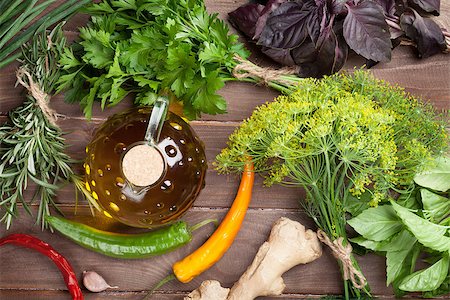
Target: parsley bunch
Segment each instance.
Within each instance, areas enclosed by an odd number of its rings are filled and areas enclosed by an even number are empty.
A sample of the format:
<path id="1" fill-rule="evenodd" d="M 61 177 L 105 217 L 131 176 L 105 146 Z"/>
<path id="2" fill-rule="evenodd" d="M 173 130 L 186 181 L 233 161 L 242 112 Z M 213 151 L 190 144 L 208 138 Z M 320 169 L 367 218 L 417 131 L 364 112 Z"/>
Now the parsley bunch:
<path id="1" fill-rule="evenodd" d="M 141 105 L 151 105 L 159 93 L 168 91 L 183 102 L 185 116 L 194 119 L 202 113 L 217 114 L 226 112 L 226 101 L 215 92 L 223 87 L 226 81 L 237 79 L 232 76 L 232 71 L 239 63 L 234 57 L 247 59 L 248 53 L 235 35 L 229 34 L 227 25 L 214 14 L 208 13 L 202 0 L 104 0 L 88 7 L 87 11 L 92 17 L 87 27 L 80 28 L 80 41 L 66 49 L 60 61 L 61 67 L 67 72 L 59 79 L 59 91 L 66 90 L 65 97 L 68 102 L 80 101 L 87 119 L 91 117 L 94 100 L 99 100 L 102 107 L 115 105 L 130 93 L 136 94 L 135 103 Z M 246 78 L 241 80 L 257 82 L 259 78 Z"/>
<path id="2" fill-rule="evenodd" d="M 301 203 L 307 212 L 321 229 L 333 240 L 342 237 L 347 244 L 346 213 L 354 214 L 362 206 L 377 206 L 379 202 L 391 200 L 399 193 L 407 193 L 412 189 L 414 175 L 432 162 L 437 155 L 444 153 L 449 140 L 444 124 L 437 120 L 433 108 L 420 102 L 403 91 L 375 79 L 364 71 L 356 71 L 353 75 L 337 74 L 320 80 L 306 79 L 299 83 L 296 90 L 287 96 L 280 96 L 273 102 L 260 107 L 230 136 L 228 146 L 217 158 L 219 172 L 241 172 L 248 157 L 252 158 L 256 171 L 265 176 L 267 186 L 278 183 L 305 188 L 308 198 Z M 345 281 L 346 298 L 359 296 L 361 292 Z M 353 258 L 353 262 L 356 268 L 358 263 Z"/>

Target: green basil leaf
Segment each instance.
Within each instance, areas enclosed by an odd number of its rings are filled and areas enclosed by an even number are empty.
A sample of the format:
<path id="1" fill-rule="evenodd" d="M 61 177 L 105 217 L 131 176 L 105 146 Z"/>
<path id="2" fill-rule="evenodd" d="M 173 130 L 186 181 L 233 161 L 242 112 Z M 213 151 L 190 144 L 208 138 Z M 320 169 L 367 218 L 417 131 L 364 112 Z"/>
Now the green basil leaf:
<path id="1" fill-rule="evenodd" d="M 428 291 L 423 293 L 423 297 L 426 298 L 431 298 L 436 297 L 442 295 L 448 294 L 450 290 L 450 271 L 449 274 L 447 276 L 444 280 L 440 287 L 432 291 Z"/>
<path id="2" fill-rule="evenodd" d="M 386 284 L 388 285 L 408 274 L 410 269 L 411 265 L 410 266 L 411 261 L 409 258 L 411 255 L 411 248 L 406 248 L 399 251 L 390 251 L 386 253 L 386 269 L 387 277 Z"/>
<path id="3" fill-rule="evenodd" d="M 414 181 L 420 186 L 443 192 L 444 192 L 450 189 L 450 157 L 441 157 L 436 160 L 436 165 L 434 168 L 430 169 L 418 174 L 414 177 Z"/>
<path id="4" fill-rule="evenodd" d="M 421 244 L 431 249 L 442 252 L 448 252 L 450 249 L 450 237 L 445 236 L 449 228 L 432 223 L 401 206 L 392 201 L 391 202 L 392 206 L 397 214 L 402 220 L 408 229 L 418 240 Z"/>
<path id="5" fill-rule="evenodd" d="M 419 189 L 414 189 L 412 192 L 408 192 L 400 195 L 398 199 L 396 199 L 396 203 L 400 204 L 400 205 L 409 209 L 419 209 L 422 207 L 420 203 L 417 198 L 418 190 Z"/>
<path id="6" fill-rule="evenodd" d="M 398 234 L 393 237 L 389 243 L 380 246 L 378 250 L 381 251 L 387 251 L 386 255 L 387 275 L 387 285 L 394 283 L 398 279 L 403 277 L 409 273 L 412 265 L 415 261 L 413 262 L 411 258 L 414 254 L 413 250 L 417 240 L 410 232 L 404 229 Z"/>
<path id="7" fill-rule="evenodd" d="M 411 249 L 417 241 L 417 239 L 407 230 L 404 229 L 397 234 L 393 236 L 389 243 L 381 243 L 378 248 L 377 250 L 380 251 L 400 251 L 404 249 Z"/>
<path id="8" fill-rule="evenodd" d="M 437 223 L 445 217 L 450 214 L 450 199 L 436 194 L 430 191 L 425 189 L 420 190 L 424 210 L 426 210 L 425 214 L 429 215 L 429 219 L 433 222 Z"/>
<path id="9" fill-rule="evenodd" d="M 377 241 L 383 241 L 387 239 L 398 232 L 402 229 L 402 224 L 393 209 L 390 205 L 384 205 L 374 208 L 370 208 L 364 211 L 356 217 L 352 219 L 350 219 L 347 223 L 351 226 L 360 234 L 364 237 L 370 240 Z"/>
<path id="10" fill-rule="evenodd" d="M 380 242 L 367 239 L 361 236 L 358 236 L 358 237 L 350 239 L 350 241 L 368 249 L 374 251 L 378 251 L 381 246 L 383 242 Z"/>
<path id="11" fill-rule="evenodd" d="M 431 266 L 425 269 L 416 272 L 405 277 L 402 281 L 399 287 L 402 290 L 410 292 L 423 291 L 431 291 L 436 289 L 442 284 L 448 273 L 449 267 L 449 257 L 448 252 L 437 262 Z"/>
<path id="12" fill-rule="evenodd" d="M 363 212 L 365 210 L 369 208 L 369 203 L 372 199 L 372 196 L 370 192 L 367 191 L 358 197 L 354 196 L 350 194 L 349 195 L 345 204 L 345 211 L 350 213 L 352 216 L 356 216 Z"/>

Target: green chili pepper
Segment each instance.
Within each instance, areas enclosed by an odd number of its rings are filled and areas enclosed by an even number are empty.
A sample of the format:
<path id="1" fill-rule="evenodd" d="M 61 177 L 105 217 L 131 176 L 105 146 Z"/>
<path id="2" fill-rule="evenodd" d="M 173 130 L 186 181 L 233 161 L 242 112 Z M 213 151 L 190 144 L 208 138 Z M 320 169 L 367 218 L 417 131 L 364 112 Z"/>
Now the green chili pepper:
<path id="1" fill-rule="evenodd" d="M 202 222 L 189 228 L 188 224 L 184 221 L 180 221 L 166 227 L 146 233 L 138 234 L 122 234 L 109 232 L 96 229 L 87 225 L 68 220 L 63 218 L 49 216 L 45 218 L 51 226 L 65 236 L 78 244 L 93 251 L 112 257 L 130 259 L 135 259 L 164 254 L 180 247 L 191 241 L 193 231 L 208 223 L 215 221 L 209 219 Z"/>

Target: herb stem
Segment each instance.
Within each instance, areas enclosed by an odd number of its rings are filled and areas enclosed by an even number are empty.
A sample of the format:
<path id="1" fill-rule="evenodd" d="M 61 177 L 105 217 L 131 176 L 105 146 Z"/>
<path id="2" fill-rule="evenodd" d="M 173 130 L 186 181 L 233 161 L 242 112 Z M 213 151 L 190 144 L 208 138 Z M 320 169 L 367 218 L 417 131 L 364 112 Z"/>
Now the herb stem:
<path id="1" fill-rule="evenodd" d="M 288 94 L 292 91 L 289 89 L 282 85 L 272 81 L 271 81 L 267 83 L 268 86 L 276 90 L 285 94 Z M 255 82 L 257 82 L 256 79 Z"/>

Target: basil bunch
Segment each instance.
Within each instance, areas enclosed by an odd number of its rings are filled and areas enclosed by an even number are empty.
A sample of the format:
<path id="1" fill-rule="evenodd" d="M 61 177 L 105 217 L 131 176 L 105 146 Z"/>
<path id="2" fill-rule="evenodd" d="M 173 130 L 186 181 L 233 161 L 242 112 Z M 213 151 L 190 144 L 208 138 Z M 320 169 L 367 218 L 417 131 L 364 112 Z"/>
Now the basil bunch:
<path id="1" fill-rule="evenodd" d="M 294 1 L 280 0 L 263 1 L 265 5 L 254 3 L 247 4 L 230 13 L 230 20 L 234 26 L 262 47 L 262 52 L 281 64 L 288 65 L 299 65 L 299 75 L 303 77 L 319 77 L 337 72 L 343 67 L 350 49 L 367 59 L 369 65 L 379 62 L 390 62 L 392 49 L 403 41 L 411 42 L 417 46 L 418 57 L 427 57 L 448 49 L 449 42 L 445 39 L 450 40 L 450 35 L 445 31 L 446 37 L 440 27 L 432 20 L 422 16 L 431 14 L 439 15 L 440 0 L 298 0 Z"/>
<path id="2" fill-rule="evenodd" d="M 404 194 L 395 202 L 381 206 L 367 209 L 347 222 L 362 236 L 352 239 L 351 241 L 373 251 L 379 252 L 386 256 L 387 272 L 387 285 L 392 284 L 397 295 L 401 295 L 407 292 L 423 292 L 425 297 L 431 297 L 450 293 L 450 262 L 449 258 L 450 250 L 450 201 L 448 192 L 450 188 L 450 158 L 439 158 L 435 167 L 415 176 L 415 181 L 418 186 L 412 193 Z M 426 253 L 426 261 L 430 266 L 415 272 L 416 261 Z"/>

